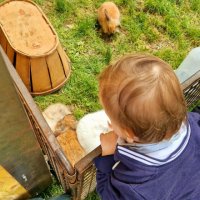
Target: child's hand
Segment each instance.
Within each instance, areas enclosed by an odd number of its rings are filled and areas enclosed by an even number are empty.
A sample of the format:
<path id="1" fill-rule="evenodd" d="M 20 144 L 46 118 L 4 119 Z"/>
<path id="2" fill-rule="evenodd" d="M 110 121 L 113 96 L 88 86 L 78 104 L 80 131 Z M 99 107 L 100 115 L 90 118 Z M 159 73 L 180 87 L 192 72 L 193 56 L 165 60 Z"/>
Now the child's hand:
<path id="1" fill-rule="evenodd" d="M 103 134 L 100 135 L 100 139 L 102 150 L 102 156 L 110 155 L 114 154 L 116 148 L 118 137 L 112 130 L 111 132 Z"/>

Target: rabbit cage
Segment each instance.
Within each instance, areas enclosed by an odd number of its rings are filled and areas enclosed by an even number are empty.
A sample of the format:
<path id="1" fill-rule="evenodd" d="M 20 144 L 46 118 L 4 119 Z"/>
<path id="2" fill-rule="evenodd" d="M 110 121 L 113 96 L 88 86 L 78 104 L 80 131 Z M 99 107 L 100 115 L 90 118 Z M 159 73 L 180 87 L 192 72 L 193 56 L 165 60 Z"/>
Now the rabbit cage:
<path id="1" fill-rule="evenodd" d="M 28 115 L 32 125 L 35 131 L 36 136 L 43 150 L 44 154 L 46 154 L 52 167 L 56 174 L 65 191 L 72 189 L 73 200 L 81 200 L 85 198 L 89 193 L 95 189 L 96 183 L 96 171 L 95 167 L 93 163 L 93 159 L 101 154 L 101 149 L 102 148 L 98 147 L 84 157 L 73 166 L 70 163 L 68 158 L 66 157 L 52 132 L 43 117 L 41 113 L 38 109 L 33 99 L 21 80 L 7 57 L 0 47 L 0 52 L 3 56 L 15 85 L 22 102 Z M 200 70 L 185 81 L 182 85 L 188 108 L 197 103 L 200 99 Z"/>
<path id="2" fill-rule="evenodd" d="M 34 95 L 38 95 L 47 94 L 55 91 L 62 87 L 67 80 L 70 74 L 70 62 L 60 44 L 56 33 L 48 20 L 40 8 L 33 2 L 26 0 L 14 0 L 10 1 L 6 1 L 0 4 L 0 43 L 18 73 L 31 94 Z"/>

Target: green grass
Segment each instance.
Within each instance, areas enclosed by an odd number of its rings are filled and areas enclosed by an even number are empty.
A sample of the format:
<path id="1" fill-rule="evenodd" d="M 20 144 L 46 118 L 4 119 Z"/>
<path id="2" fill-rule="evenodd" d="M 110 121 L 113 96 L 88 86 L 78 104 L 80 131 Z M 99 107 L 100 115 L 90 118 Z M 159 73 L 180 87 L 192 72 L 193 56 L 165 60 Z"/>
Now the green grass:
<path id="1" fill-rule="evenodd" d="M 66 5 L 65 0 L 57 0 L 55 1 L 56 5 L 56 11 L 60 12 L 61 13 L 65 12 L 66 10 Z"/>
<path id="2" fill-rule="evenodd" d="M 97 9 L 104 0 L 91 1 L 93 0 L 54 0 L 34 0 L 43 10 L 49 19 L 56 31 L 63 47 L 71 61 L 72 67 L 71 76 L 67 83 L 63 86 L 61 90 L 49 95 L 37 97 L 34 98 L 35 101 L 42 110 L 52 103 L 60 102 L 66 104 L 74 105 L 74 114 L 78 119 L 87 113 L 101 109 L 98 99 L 98 75 L 109 62 L 125 54 L 133 52 L 143 52 L 155 55 L 170 63 L 175 70 L 191 49 L 200 45 L 200 0 L 154 0 L 114 0 L 119 7 L 121 14 L 121 23 L 122 27 L 120 32 L 109 38 L 103 38 L 96 26 L 96 21 L 97 17 L 96 13 Z M 45 199 L 62 192 L 60 186 L 55 182 L 46 193 Z M 96 200 L 96 194 L 92 194 L 86 200 Z"/>
<path id="3" fill-rule="evenodd" d="M 41 198 L 48 199 L 52 197 L 54 197 L 64 193 L 63 189 L 62 187 L 54 177 L 53 175 L 53 183 L 43 192 L 39 195 Z"/>
<path id="4" fill-rule="evenodd" d="M 97 79 L 100 72 L 110 61 L 114 60 L 120 56 L 132 52 L 144 52 L 156 55 L 160 57 L 171 64 L 174 69 L 178 67 L 181 62 L 190 50 L 195 47 L 200 45 L 200 41 L 199 0 L 188 1 L 168 0 L 157 0 L 135 1 L 116 0 L 115 2 L 119 7 L 121 14 L 121 22 L 122 26 L 121 31 L 110 38 L 103 38 L 96 26 L 96 11 L 98 7 L 103 1 L 87 1 L 79 0 L 67 1 L 57 0 L 53 1 L 41 0 L 35 0 L 42 8 L 45 13 L 48 17 L 59 36 L 60 41 L 72 63 L 72 71 L 70 79 L 61 90 L 53 94 L 34 98 L 36 103 L 43 109 L 52 103 L 59 102 L 67 104 L 73 104 L 75 108 L 75 114 L 78 119 L 86 113 L 95 111 L 101 108 L 98 99 L 98 83 Z M 65 3 L 65 10 L 60 12 L 58 8 L 58 2 Z"/>

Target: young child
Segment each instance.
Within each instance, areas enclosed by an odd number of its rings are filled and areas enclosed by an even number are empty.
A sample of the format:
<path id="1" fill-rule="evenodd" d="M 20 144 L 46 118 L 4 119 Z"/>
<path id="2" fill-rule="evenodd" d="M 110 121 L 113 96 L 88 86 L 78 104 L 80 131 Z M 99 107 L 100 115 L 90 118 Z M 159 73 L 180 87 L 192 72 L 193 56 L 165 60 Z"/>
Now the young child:
<path id="1" fill-rule="evenodd" d="M 103 200 L 195 200 L 200 199 L 200 115 L 197 113 L 187 113 L 185 102 L 181 87 L 177 78 L 171 67 L 165 62 L 157 57 L 146 55 L 129 55 L 122 58 L 114 64 L 107 67 L 100 76 L 99 87 L 100 100 L 105 110 L 111 121 L 113 132 L 106 134 L 101 134 L 100 138 L 102 150 L 102 156 L 95 159 L 95 164 L 97 168 L 97 191 Z M 120 138 L 121 142 L 117 144 Z"/>

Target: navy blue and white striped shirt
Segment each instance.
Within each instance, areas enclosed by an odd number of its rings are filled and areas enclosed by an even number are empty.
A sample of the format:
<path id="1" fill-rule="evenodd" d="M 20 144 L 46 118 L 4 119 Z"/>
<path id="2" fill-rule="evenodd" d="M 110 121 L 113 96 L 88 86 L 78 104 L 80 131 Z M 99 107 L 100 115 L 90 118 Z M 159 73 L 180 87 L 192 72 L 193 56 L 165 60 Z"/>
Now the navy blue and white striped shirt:
<path id="1" fill-rule="evenodd" d="M 182 125 L 178 133 L 173 136 L 170 140 L 161 142 L 156 144 L 146 145 L 130 145 L 124 144 L 118 145 L 114 155 L 95 158 L 95 164 L 97 168 L 97 190 L 103 200 L 196 200 L 200 199 L 200 115 L 196 113 L 189 113 L 187 123 Z"/>

